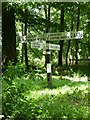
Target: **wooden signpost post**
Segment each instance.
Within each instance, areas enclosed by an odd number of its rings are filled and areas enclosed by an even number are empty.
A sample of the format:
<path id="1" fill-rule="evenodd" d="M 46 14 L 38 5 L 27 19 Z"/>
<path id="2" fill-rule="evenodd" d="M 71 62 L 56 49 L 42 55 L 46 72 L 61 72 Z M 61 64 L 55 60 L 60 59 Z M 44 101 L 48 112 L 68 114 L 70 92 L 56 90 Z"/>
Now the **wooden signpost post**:
<path id="1" fill-rule="evenodd" d="M 60 50 L 60 45 L 53 44 L 49 43 L 44 43 L 36 41 L 32 42 L 31 43 L 31 48 L 44 49 L 45 50 L 46 48 L 47 52 L 46 50 L 47 58 L 47 68 L 46 66 L 47 70 L 47 77 L 48 83 L 48 87 L 51 87 L 52 85 L 52 80 L 51 82 L 52 78 L 51 72 L 52 74 L 51 65 L 51 51 L 49 50 Z"/>
<path id="2" fill-rule="evenodd" d="M 49 52 L 48 50 L 46 54 L 48 55 L 51 55 L 50 50 L 56 50 L 60 50 L 60 45 L 53 44 L 49 43 L 44 43 L 39 41 L 41 40 L 42 42 L 42 40 L 49 41 L 53 41 L 66 40 L 75 39 L 79 39 L 83 38 L 83 31 L 70 31 L 72 32 L 67 32 L 53 33 L 47 33 L 42 35 L 36 36 L 35 35 L 28 39 L 35 40 L 31 42 L 31 48 L 44 49 L 49 50 Z M 48 58 L 47 64 L 47 74 L 49 74 L 51 74 L 52 73 L 50 60 Z M 51 78 L 48 78 L 48 77 L 52 77 L 50 76 L 52 75 L 48 76 L 50 75 L 47 75 L 48 83 L 49 84 L 53 84 L 51 82 Z M 47 57 L 49 58 L 51 57 Z"/>

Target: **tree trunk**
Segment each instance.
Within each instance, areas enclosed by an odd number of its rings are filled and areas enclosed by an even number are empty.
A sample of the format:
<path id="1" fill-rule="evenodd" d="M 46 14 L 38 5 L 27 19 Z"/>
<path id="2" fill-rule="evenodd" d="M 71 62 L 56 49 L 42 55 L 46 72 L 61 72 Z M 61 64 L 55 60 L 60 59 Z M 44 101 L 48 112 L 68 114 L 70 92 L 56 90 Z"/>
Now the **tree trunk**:
<path id="1" fill-rule="evenodd" d="M 87 27 L 88 35 L 89 33 L 88 40 L 88 46 L 87 44 L 88 48 L 88 60 L 90 61 L 90 22 L 89 20 L 88 22 Z M 87 19 L 90 20 L 90 8 L 89 6 L 87 17 L 89 18 Z M 90 62 L 89 63 L 89 69 L 90 67 Z"/>
<path id="2" fill-rule="evenodd" d="M 21 63 L 23 63 L 24 55 L 24 46 L 22 42 L 22 54 L 21 59 Z M 23 22 L 22 25 L 22 36 L 24 35 L 23 32 L 24 34 L 23 29 Z"/>
<path id="3" fill-rule="evenodd" d="M 88 46 L 87 44 L 88 48 L 88 56 L 90 60 L 90 41 L 88 39 Z M 90 35 L 89 34 L 89 36 L 90 36 Z"/>
<path id="4" fill-rule="evenodd" d="M 45 4 L 44 6 L 45 18 L 47 21 L 47 6 Z"/>
<path id="5" fill-rule="evenodd" d="M 68 43 L 68 47 L 66 53 L 66 65 L 68 65 L 68 55 L 70 47 L 71 40 L 69 40 Z"/>
<path id="6" fill-rule="evenodd" d="M 58 66 L 62 66 L 62 57 L 63 47 L 64 41 L 62 40 L 61 39 L 59 45 L 60 43 L 60 51 L 58 51 Z M 60 13 L 61 16 L 60 18 L 61 20 L 60 26 L 61 25 L 60 31 L 63 32 L 64 32 L 64 6 L 61 6 L 61 13 L 60 11 L 61 15 Z"/>
<path id="7" fill-rule="evenodd" d="M 48 87 L 51 88 L 52 86 L 52 79 L 51 66 L 51 53 L 49 49 L 46 50 L 45 62 L 45 66 L 47 70 L 47 77 Z M 48 33 L 50 29 L 50 5 L 48 5 L 48 12 L 45 5 L 44 11 L 45 9 L 45 17 L 47 21 L 48 24 L 46 24 L 46 33 Z M 49 41 L 46 41 L 46 44 L 49 44 Z"/>
<path id="8" fill-rule="evenodd" d="M 68 65 L 68 55 L 70 47 L 71 41 L 70 39 L 68 42 L 68 46 L 66 54 L 66 65 Z M 71 17 L 71 31 L 73 31 L 73 27 L 74 15 L 74 6 L 72 10 L 73 13 Z"/>
<path id="9" fill-rule="evenodd" d="M 77 32 L 79 29 L 79 25 L 80 19 L 79 21 L 80 17 L 80 8 L 78 6 L 78 10 L 77 23 L 77 30 L 76 28 Z M 76 39 L 76 59 L 75 64 L 78 65 L 78 41 Z"/>
<path id="10" fill-rule="evenodd" d="M 28 61 L 27 48 L 27 39 L 26 41 L 24 37 L 23 39 L 25 40 L 22 44 L 22 57 L 21 62 L 23 62 L 23 57 L 25 57 L 25 62 L 26 70 L 30 69 L 29 68 L 28 65 Z M 26 3 L 25 6 L 25 20 L 23 24 L 22 25 L 22 35 L 26 37 L 27 37 L 27 14 Z"/>
<path id="11" fill-rule="evenodd" d="M 47 12 L 47 6 L 45 4 L 44 6 L 45 18 L 47 22 L 48 18 L 47 15 L 48 17 Z M 45 68 L 47 64 L 47 58 L 46 60 L 47 55 L 45 55 Z M 46 32 L 45 30 L 46 34 L 48 32 L 47 25 L 46 26 Z"/>
<path id="12" fill-rule="evenodd" d="M 2 53 L 3 61 L 5 59 L 4 65 L 8 65 L 6 64 L 10 61 L 14 62 L 14 65 L 17 61 L 16 50 L 16 38 L 15 23 L 15 19 L 14 12 L 13 8 L 9 9 L 10 10 L 3 9 L 4 2 L 2 5 Z"/>
<path id="13" fill-rule="evenodd" d="M 51 88 L 52 86 L 52 71 L 48 72 L 48 65 L 50 65 L 49 68 L 50 66 L 50 70 L 51 68 L 51 52 L 48 48 L 46 51 L 46 56 L 47 70 L 47 75 L 48 87 Z M 49 24 L 50 20 L 50 5 L 48 5 L 48 19 L 47 17 L 48 21 L 48 24 L 46 30 L 47 34 L 49 32 L 50 28 L 50 22 Z M 46 44 L 50 42 L 48 41 L 46 41 Z"/>
<path id="14" fill-rule="evenodd" d="M 2 62 L 2 29 L 1 31 L 2 25 L 2 2 L 0 5 L 0 76 L 2 72 L 1 66 Z M 0 106 L 2 109 L 1 105 L 0 103 Z M 1 88 L 1 83 L 0 86 Z M 1 110 L 0 112 L 1 114 Z"/>
<path id="15" fill-rule="evenodd" d="M 26 70 L 28 70 L 28 62 L 27 49 L 27 43 L 24 43 L 25 53 L 25 60 Z M 27 23 L 25 21 L 25 36 L 27 36 Z"/>

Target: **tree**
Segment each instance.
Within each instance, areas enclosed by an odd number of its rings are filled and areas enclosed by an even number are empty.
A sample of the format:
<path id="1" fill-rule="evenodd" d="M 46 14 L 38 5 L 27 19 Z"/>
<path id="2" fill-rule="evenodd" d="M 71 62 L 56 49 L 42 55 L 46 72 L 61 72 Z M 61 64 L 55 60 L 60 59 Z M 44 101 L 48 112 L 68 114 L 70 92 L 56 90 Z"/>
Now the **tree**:
<path id="1" fill-rule="evenodd" d="M 46 17 L 48 22 L 48 25 L 46 25 L 46 33 L 48 33 L 50 29 L 50 24 L 49 23 L 50 22 L 50 5 L 48 5 L 47 15 Z M 51 54 L 50 54 L 50 50 L 49 49 L 46 50 L 46 64 L 47 64 L 47 69 L 48 69 L 48 65 L 51 65 Z M 51 77 L 52 77 L 51 72 L 49 72 L 47 71 L 47 80 L 48 80 L 48 86 L 50 88 L 52 87 L 52 81 L 51 80 L 52 78 Z M 49 43 L 49 41 L 46 41 L 47 44 Z M 45 12 L 46 13 L 46 12 Z M 51 67 L 51 66 L 50 67 Z M 51 69 L 51 68 L 50 68 Z"/>
<path id="2" fill-rule="evenodd" d="M 71 31 L 73 31 L 73 27 L 74 17 L 74 5 L 72 9 L 71 7 L 72 12 L 71 15 Z M 68 43 L 66 55 L 66 65 L 68 65 L 68 55 L 70 47 L 71 41 L 70 39 L 68 42 Z"/>
<path id="3" fill-rule="evenodd" d="M 4 1 L 2 4 L 2 56 L 4 60 L 5 58 L 5 62 L 4 65 L 8 65 L 6 64 L 10 61 L 9 60 L 13 62 L 14 62 L 14 65 L 17 61 L 16 46 L 16 38 L 15 23 L 15 17 L 14 13 L 15 13 L 14 9 L 11 7 L 10 9 L 6 9 L 6 7 L 8 4 L 7 5 Z"/>
<path id="4" fill-rule="evenodd" d="M 64 32 L 64 5 L 62 3 L 61 9 L 60 16 L 61 14 L 60 21 L 60 31 L 63 32 Z M 61 39 L 59 45 L 60 43 L 60 51 L 58 53 L 59 57 L 58 55 L 58 66 L 62 66 L 62 59 L 63 47 L 64 41 L 62 40 Z"/>
<path id="5" fill-rule="evenodd" d="M 80 8 L 78 6 L 78 11 L 77 22 L 77 26 L 76 30 L 78 31 L 79 29 L 79 25 L 80 19 L 79 21 L 80 17 Z M 78 41 L 76 39 L 76 61 L 75 63 L 77 66 L 78 62 Z"/>
<path id="6" fill-rule="evenodd" d="M 28 67 L 28 62 L 27 49 L 27 43 L 25 41 L 22 45 L 22 49 L 24 49 L 25 53 L 24 51 L 25 56 L 25 60 L 26 70 L 30 69 Z M 23 36 L 27 37 L 27 14 L 26 3 L 25 6 L 25 19 L 24 17 L 25 21 L 24 24 L 24 28 L 21 28 L 25 30 L 23 30 L 24 32 Z M 25 37 L 25 39 L 26 39 L 26 38 Z M 22 55 L 22 57 L 23 57 L 23 56 Z"/>

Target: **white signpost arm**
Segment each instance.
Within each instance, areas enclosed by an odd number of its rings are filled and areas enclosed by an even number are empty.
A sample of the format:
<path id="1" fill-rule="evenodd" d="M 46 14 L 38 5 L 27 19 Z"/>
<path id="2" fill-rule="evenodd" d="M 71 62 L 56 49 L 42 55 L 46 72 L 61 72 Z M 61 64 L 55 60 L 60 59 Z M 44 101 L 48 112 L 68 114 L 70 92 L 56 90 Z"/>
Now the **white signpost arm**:
<path id="1" fill-rule="evenodd" d="M 51 65 L 50 61 L 51 59 L 51 55 L 50 50 L 60 50 L 60 45 L 57 45 L 49 43 L 49 41 L 53 41 L 58 40 L 56 41 L 63 40 L 78 39 L 84 38 L 83 37 L 83 31 L 70 31 L 72 32 L 67 32 L 53 33 L 47 33 L 42 35 L 36 36 L 35 35 L 30 37 L 31 40 L 35 40 L 31 42 L 31 48 L 44 49 L 46 49 L 47 61 L 47 75 L 48 83 L 49 85 L 52 84 L 48 82 L 52 82 L 51 81 Z M 45 40 L 46 42 L 46 44 L 39 42 L 42 40 Z M 37 40 L 41 40 L 40 41 L 36 42 L 38 41 L 34 41 L 37 39 Z"/>
<path id="2" fill-rule="evenodd" d="M 37 38 L 37 39 L 41 40 L 50 41 L 55 41 L 64 40 L 77 39 L 82 39 L 83 37 L 83 31 L 73 31 L 69 32 L 65 32 L 55 33 L 51 33 L 43 34 L 38 36 L 33 35 L 33 36 L 30 37 L 31 40 L 35 40 L 37 36 Z"/>

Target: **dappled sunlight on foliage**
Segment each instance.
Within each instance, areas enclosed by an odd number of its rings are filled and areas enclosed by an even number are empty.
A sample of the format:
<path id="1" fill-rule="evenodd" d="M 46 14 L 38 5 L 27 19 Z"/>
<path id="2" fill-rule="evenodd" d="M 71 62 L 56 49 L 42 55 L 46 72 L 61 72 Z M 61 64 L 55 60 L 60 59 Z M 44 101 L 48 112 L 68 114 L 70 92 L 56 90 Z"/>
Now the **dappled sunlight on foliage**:
<path id="1" fill-rule="evenodd" d="M 79 76 L 74 74 L 74 77 L 66 76 L 62 76 L 62 78 L 64 78 L 72 81 L 72 82 L 76 81 L 77 83 L 79 81 L 86 82 L 88 78 L 86 77 L 88 76 L 77 77 Z"/>
<path id="2" fill-rule="evenodd" d="M 5 120 L 34 120 L 39 118 L 42 119 L 50 118 L 53 120 L 58 120 L 62 119 L 69 120 L 80 119 L 82 120 L 90 118 L 90 99 L 89 101 L 90 95 L 90 35 L 90 2 L 78 2 L 77 0 L 74 2 L 53 2 L 55 1 L 44 2 L 36 1 L 30 2 L 26 0 L 22 2 L 21 0 L 15 2 L 11 1 L 12 2 L 2 2 L 1 9 L 2 7 L 2 17 L 0 17 L 0 21 L 2 24 L 2 36 L 0 37 L 3 44 L 1 44 L 2 52 L 0 48 L 0 53 L 2 56 L 1 64 L 2 70 L 2 112 Z"/>
<path id="3" fill-rule="evenodd" d="M 25 72 L 25 71 L 22 66 L 23 65 L 19 66 L 17 65 L 14 69 L 14 66 L 10 67 L 10 65 L 5 72 L 3 74 L 3 113 L 6 117 L 9 116 L 16 119 L 18 118 L 27 120 L 31 118 L 35 119 L 36 118 L 80 118 L 87 118 L 89 113 L 88 108 L 88 90 L 89 90 L 88 86 L 88 82 L 86 79 L 85 81 L 81 80 L 78 81 L 70 80 L 66 78 L 56 76 L 56 80 L 55 77 L 55 75 L 52 81 L 53 84 L 51 89 L 47 88 L 47 80 L 38 74 L 37 75 Z M 16 75 L 14 75 L 14 71 L 16 71 Z M 18 72 L 20 69 L 21 73 Z M 81 79 L 83 78 L 78 77 Z M 20 73 L 21 75 L 21 76 L 19 75 Z M 11 70 L 11 74 L 10 72 Z"/>

